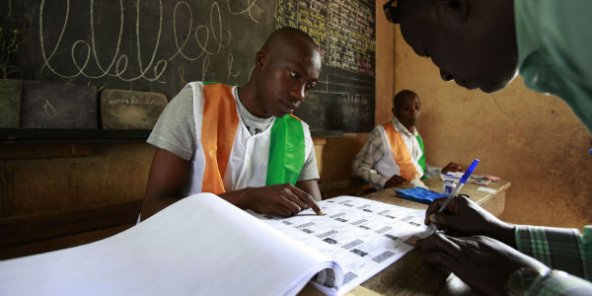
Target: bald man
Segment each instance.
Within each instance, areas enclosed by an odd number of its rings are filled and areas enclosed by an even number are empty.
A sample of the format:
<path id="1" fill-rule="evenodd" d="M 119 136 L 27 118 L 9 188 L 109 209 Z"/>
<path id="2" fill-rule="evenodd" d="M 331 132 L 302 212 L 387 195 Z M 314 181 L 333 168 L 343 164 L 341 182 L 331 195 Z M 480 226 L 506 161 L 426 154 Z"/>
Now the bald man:
<path id="1" fill-rule="evenodd" d="M 157 147 L 153 158 L 142 208 L 142 219 L 146 218 L 183 197 L 200 192 L 214 193 L 240 208 L 253 210 L 258 213 L 282 216 L 291 216 L 310 206 L 316 213 L 321 212 L 316 203 L 321 197 L 317 182 L 319 176 L 309 126 L 291 114 L 303 101 L 308 91 L 317 84 L 321 68 L 321 57 L 318 45 L 304 32 L 293 28 L 282 28 L 272 33 L 255 57 L 255 67 L 247 84 L 239 87 L 201 82 L 190 82 L 166 107 L 154 128 L 147 142 Z"/>

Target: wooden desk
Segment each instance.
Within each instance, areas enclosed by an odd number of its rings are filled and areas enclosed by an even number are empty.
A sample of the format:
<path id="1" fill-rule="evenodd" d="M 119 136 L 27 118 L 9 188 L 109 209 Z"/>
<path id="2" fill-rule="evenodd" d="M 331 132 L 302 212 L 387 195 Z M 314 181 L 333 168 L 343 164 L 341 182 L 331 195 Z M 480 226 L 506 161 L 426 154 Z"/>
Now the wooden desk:
<path id="1" fill-rule="evenodd" d="M 469 195 L 471 199 L 497 217 L 503 213 L 505 204 L 505 193 L 512 183 L 503 180 L 499 182 L 492 183 L 487 186 L 481 186 L 469 183 L 462 188 L 461 193 Z M 365 197 L 374 200 L 405 207 L 417 209 L 427 209 L 427 205 L 397 197 L 393 188 L 389 188 L 366 195 Z M 433 191 L 440 192 L 442 191 L 442 182 L 440 178 L 432 178 L 424 180 L 424 184 Z"/>
<path id="2" fill-rule="evenodd" d="M 471 293 L 467 286 L 455 276 L 442 271 L 434 270 L 421 261 L 419 253 L 413 250 L 395 263 L 351 291 L 345 295 L 354 296 L 399 295 L 415 295 L 419 294 L 426 295 L 457 295 Z M 493 214 L 497 216 L 504 212 L 505 192 L 510 186 L 511 182 L 503 181 L 490 184 L 484 189 L 480 186 L 473 184 L 466 184 L 460 193 L 468 194 L 472 200 Z M 369 194 L 365 197 L 370 199 L 401 206 L 417 209 L 427 209 L 427 205 L 399 198 L 395 196 L 393 187 L 384 190 Z M 442 191 L 442 181 L 438 178 L 434 178 L 423 181 L 427 187 L 435 191 Z M 323 295 L 314 288 L 307 286 L 300 295 Z"/>

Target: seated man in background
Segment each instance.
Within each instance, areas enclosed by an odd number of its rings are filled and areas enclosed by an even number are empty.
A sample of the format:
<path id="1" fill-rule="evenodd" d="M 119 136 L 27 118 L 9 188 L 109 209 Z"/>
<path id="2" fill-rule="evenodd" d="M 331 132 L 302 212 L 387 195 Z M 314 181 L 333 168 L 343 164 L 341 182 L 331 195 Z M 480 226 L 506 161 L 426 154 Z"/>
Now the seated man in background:
<path id="1" fill-rule="evenodd" d="M 317 182 L 319 175 L 312 141 L 308 125 L 291 114 L 303 101 L 308 91 L 317 85 L 321 67 L 321 56 L 318 45 L 304 32 L 294 28 L 283 28 L 273 32 L 255 56 L 255 67 L 247 84 L 240 88 L 219 84 L 196 82 L 188 84 L 166 107 L 147 141 L 156 147 L 149 175 L 141 216 L 145 219 L 183 197 L 200 192 L 211 192 L 242 209 L 249 209 L 258 213 L 282 216 L 291 216 L 309 207 L 319 214 L 321 212 L 316 203 L 321 197 Z"/>
<path id="2" fill-rule="evenodd" d="M 428 170 L 431 174 L 440 173 L 440 169 L 427 166 L 425 158 L 424 143 L 416 128 L 416 122 L 419 117 L 421 109 L 421 103 L 417 94 L 409 90 L 402 90 L 394 96 L 392 112 L 394 116 L 392 120 L 382 125 L 376 126 L 370 135 L 368 141 L 357 155 L 352 166 L 354 175 L 370 183 L 377 189 L 393 187 L 416 181 L 428 174 Z M 451 171 L 463 171 L 462 166 L 451 162 L 442 169 L 442 174 Z"/>

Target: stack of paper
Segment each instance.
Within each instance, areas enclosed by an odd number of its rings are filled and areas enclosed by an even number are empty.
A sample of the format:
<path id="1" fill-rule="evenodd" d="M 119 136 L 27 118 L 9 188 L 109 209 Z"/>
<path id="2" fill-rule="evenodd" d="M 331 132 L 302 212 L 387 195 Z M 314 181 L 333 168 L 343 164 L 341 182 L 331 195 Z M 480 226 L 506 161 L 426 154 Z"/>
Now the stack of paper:
<path id="1" fill-rule="evenodd" d="M 421 223 L 424 213 L 355 197 L 341 197 L 323 201 L 319 204 L 327 216 L 318 216 L 307 210 L 297 216 L 286 219 L 271 218 L 259 219 L 211 194 L 198 194 L 180 200 L 133 228 L 101 241 L 73 248 L 27 257 L 0 262 L 0 295 L 296 295 L 314 276 L 317 287 L 327 295 L 343 294 L 395 261 L 412 248 L 410 241 L 422 235 L 425 229 Z"/>

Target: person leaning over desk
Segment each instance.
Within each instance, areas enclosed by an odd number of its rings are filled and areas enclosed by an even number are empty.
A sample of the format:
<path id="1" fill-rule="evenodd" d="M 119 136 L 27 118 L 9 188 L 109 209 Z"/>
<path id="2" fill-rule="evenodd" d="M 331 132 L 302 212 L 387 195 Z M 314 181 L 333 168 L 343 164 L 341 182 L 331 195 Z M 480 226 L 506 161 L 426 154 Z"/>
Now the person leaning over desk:
<path id="1" fill-rule="evenodd" d="M 384 7 L 387 18 L 394 23 L 398 23 L 405 40 L 419 56 L 430 57 L 439 68 L 443 80 L 454 80 L 457 84 L 470 89 L 479 88 L 487 93 L 504 88 L 515 76 L 518 70 L 528 87 L 536 91 L 554 94 L 565 101 L 588 129 L 592 132 L 592 37 L 590 13 L 592 9 L 592 0 L 554 1 L 550 0 L 400 0 L 387 2 Z M 538 295 L 592 295 L 592 225 L 585 226 L 583 235 L 576 229 L 565 229 L 511 224 L 501 221 L 465 197 L 455 197 L 442 214 L 438 212 L 444 200 L 435 201 L 426 212 L 426 224 L 434 223 L 446 234 L 436 234 L 418 242 L 417 246 L 427 262 L 444 267 L 453 272 L 476 291 L 487 294 Z"/>
<path id="2" fill-rule="evenodd" d="M 393 97 L 392 120 L 375 127 L 369 137 L 368 141 L 357 155 L 352 165 L 354 175 L 373 185 L 377 189 L 393 187 L 418 180 L 425 175 L 451 171 L 463 171 L 462 165 L 451 162 L 441 170 L 427 165 L 425 156 L 424 143 L 416 127 L 416 123 L 421 111 L 421 101 L 415 92 L 408 90 L 402 90 Z"/>
<path id="3" fill-rule="evenodd" d="M 311 135 L 307 124 L 291 115 L 305 98 L 307 92 L 317 84 L 321 68 L 321 54 L 315 42 L 304 32 L 294 28 L 282 28 L 272 33 L 255 57 L 255 67 L 247 84 L 240 88 L 203 82 L 190 82 L 165 108 L 147 142 L 157 147 L 153 158 L 142 208 L 141 218 L 145 219 L 183 197 L 200 192 L 212 192 L 240 208 L 247 209 L 263 214 L 291 216 L 310 206 L 315 212 L 321 213 L 316 203 L 321 197 L 317 182 L 319 177 Z"/>

